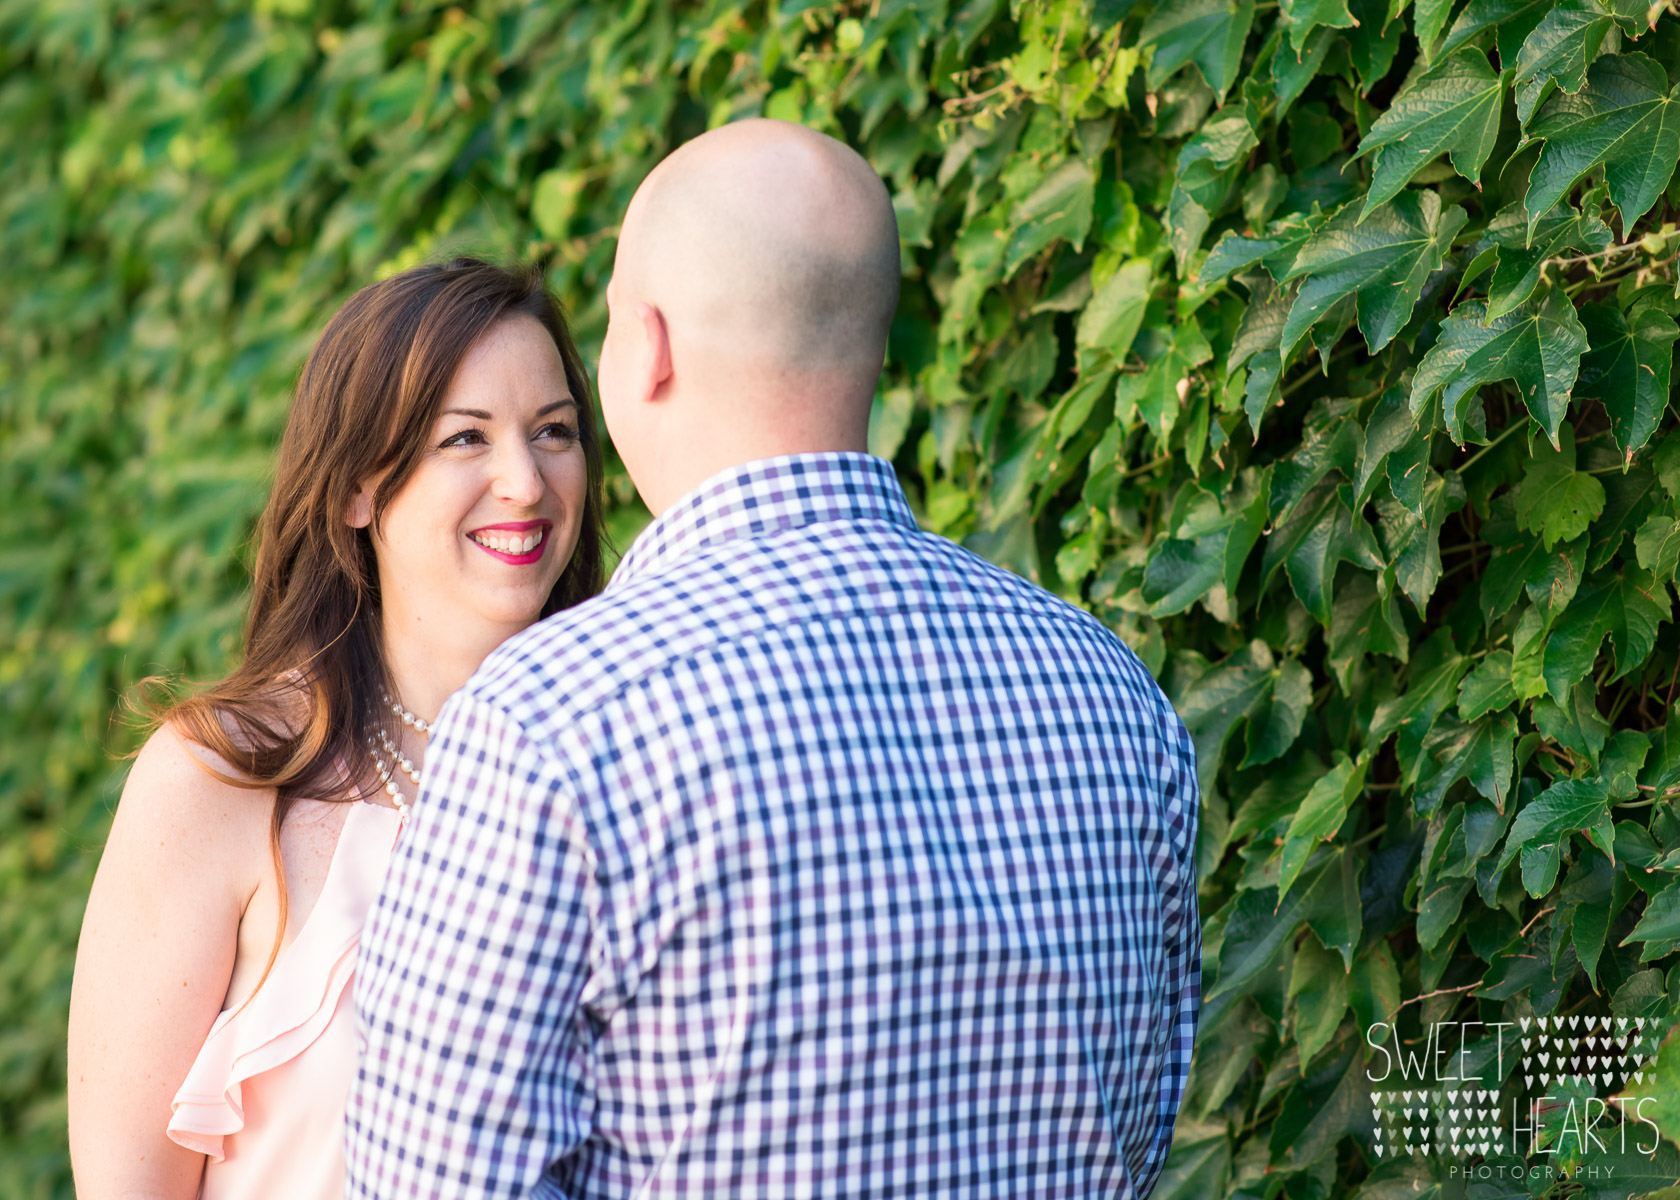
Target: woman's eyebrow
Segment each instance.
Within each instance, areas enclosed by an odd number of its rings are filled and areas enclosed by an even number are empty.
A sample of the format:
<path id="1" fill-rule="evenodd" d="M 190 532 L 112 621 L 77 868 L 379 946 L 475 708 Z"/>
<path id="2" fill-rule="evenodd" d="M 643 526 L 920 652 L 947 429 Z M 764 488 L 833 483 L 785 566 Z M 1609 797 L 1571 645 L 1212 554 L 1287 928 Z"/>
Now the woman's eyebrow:
<path id="1" fill-rule="evenodd" d="M 441 415 L 459 415 L 475 419 L 488 421 L 492 419 L 492 415 L 486 411 L 452 408 L 443 411 Z M 568 397 L 544 406 L 534 415 L 541 417 L 564 407 L 578 407 L 575 398 Z"/>

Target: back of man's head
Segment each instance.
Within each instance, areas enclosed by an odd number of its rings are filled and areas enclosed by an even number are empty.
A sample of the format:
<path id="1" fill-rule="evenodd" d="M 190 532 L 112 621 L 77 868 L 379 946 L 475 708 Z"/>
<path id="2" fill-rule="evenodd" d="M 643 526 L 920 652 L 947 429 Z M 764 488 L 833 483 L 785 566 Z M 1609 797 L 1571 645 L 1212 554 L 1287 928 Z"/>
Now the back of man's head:
<path id="1" fill-rule="evenodd" d="M 898 294 L 899 252 L 895 218 L 884 185 L 859 155 L 831 138 L 783 121 L 752 120 L 721 127 L 686 143 L 657 167 L 638 190 L 624 219 L 609 299 L 610 323 L 600 371 L 603 408 L 615 442 L 644 498 L 656 513 L 711 473 L 752 459 L 808 450 L 864 449 L 869 411 Z"/>

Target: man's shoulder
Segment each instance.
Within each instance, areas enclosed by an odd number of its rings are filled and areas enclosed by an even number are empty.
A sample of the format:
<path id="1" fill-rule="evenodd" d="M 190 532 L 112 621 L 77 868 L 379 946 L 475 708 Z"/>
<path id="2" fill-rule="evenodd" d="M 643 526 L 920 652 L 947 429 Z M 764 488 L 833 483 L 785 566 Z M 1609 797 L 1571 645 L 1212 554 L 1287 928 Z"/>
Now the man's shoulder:
<path id="1" fill-rule="evenodd" d="M 635 678 L 644 676 L 671 655 L 673 641 L 690 625 L 676 595 L 650 581 L 610 590 L 548 617 L 503 643 L 489 656 L 466 685 L 469 695 L 505 712 L 530 731 L 577 714 L 593 710 Z"/>
<path id="2" fill-rule="evenodd" d="M 763 538 L 740 539 L 692 554 L 656 573 L 635 578 L 541 622 L 510 639 L 489 657 L 467 686 L 472 695 L 507 712 L 527 728 L 563 724 L 602 705 L 655 673 L 680 668 L 721 645 L 761 637 L 768 631 L 818 622 L 846 621 L 897 612 L 996 621 L 1018 635 L 1033 627 L 1058 626 L 1115 652 L 1128 668 L 1143 669 L 1119 639 L 1092 615 L 942 537 L 907 527 L 861 522 L 794 530 Z"/>

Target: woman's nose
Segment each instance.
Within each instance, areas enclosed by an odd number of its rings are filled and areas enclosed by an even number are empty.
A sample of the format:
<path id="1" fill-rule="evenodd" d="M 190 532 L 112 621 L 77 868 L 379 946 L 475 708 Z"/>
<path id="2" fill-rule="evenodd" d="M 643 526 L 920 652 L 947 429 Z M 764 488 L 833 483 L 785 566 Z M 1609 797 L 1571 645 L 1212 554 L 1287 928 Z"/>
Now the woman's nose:
<path id="1" fill-rule="evenodd" d="M 544 486 L 542 475 L 529 447 L 521 446 L 497 454 L 494 468 L 493 491 L 498 500 L 513 506 L 528 508 L 533 507 L 541 500 Z"/>

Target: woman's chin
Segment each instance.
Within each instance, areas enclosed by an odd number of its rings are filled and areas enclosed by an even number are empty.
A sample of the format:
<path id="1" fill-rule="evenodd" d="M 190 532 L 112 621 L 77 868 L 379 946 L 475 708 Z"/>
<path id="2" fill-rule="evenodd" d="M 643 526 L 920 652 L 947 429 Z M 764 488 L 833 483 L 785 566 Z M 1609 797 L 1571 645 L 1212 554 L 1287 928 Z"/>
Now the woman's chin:
<path id="1" fill-rule="evenodd" d="M 484 602 L 475 606 L 482 619 L 499 631 L 505 631 L 504 636 L 509 636 L 533 624 L 541 618 L 544 605 L 552 591 L 552 583 L 538 591 L 521 589 L 517 593 L 485 598 Z"/>

